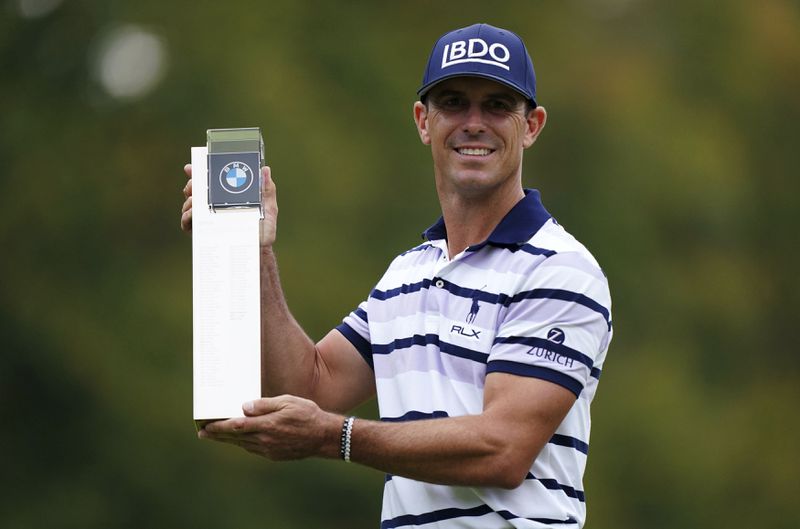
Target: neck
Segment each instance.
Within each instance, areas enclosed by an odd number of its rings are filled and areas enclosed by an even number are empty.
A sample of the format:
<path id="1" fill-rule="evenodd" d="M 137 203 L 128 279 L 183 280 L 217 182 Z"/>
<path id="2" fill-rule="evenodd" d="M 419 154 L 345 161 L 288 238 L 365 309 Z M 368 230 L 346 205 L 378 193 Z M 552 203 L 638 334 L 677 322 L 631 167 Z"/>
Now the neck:
<path id="1" fill-rule="evenodd" d="M 468 247 L 485 241 L 503 218 L 524 196 L 521 185 L 504 189 L 500 189 L 492 193 L 483 193 L 472 196 L 456 193 L 445 193 L 439 190 L 439 199 L 445 224 L 447 228 L 448 257 L 453 258 Z"/>

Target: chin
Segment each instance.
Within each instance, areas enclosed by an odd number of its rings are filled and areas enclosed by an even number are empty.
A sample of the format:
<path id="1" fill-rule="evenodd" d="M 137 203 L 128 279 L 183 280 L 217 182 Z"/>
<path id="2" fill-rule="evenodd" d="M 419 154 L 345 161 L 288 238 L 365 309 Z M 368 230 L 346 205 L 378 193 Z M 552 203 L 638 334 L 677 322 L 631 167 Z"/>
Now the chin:
<path id="1" fill-rule="evenodd" d="M 453 189 L 460 193 L 477 196 L 493 191 L 500 187 L 502 183 L 494 179 L 484 176 L 464 176 L 453 181 Z"/>

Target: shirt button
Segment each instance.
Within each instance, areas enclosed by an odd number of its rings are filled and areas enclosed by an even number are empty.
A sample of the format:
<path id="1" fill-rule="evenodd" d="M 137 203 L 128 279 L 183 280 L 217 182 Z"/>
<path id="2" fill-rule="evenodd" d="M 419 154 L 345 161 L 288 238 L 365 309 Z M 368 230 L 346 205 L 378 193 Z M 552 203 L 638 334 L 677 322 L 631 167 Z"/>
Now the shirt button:
<path id="1" fill-rule="evenodd" d="M 438 288 L 442 288 L 444 285 L 444 281 L 441 279 L 437 279 L 434 284 Z"/>

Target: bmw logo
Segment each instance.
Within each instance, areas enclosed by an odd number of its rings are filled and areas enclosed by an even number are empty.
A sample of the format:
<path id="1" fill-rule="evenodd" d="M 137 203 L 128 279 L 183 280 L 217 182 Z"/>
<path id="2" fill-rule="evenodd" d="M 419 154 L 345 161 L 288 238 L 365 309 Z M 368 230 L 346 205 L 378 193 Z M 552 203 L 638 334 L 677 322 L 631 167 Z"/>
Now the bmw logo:
<path id="1" fill-rule="evenodd" d="M 235 194 L 241 193 L 245 191 L 252 185 L 254 178 L 252 169 L 245 162 L 234 161 L 225 165 L 220 172 L 219 179 L 221 185 L 227 192 Z"/>

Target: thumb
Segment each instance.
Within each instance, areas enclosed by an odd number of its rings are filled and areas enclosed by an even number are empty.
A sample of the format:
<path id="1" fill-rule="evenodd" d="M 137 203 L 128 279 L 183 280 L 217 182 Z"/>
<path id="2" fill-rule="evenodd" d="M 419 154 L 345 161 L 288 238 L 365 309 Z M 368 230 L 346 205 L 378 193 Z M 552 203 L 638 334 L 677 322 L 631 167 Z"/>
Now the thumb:
<path id="1" fill-rule="evenodd" d="M 242 407 L 244 414 L 249 417 L 264 415 L 277 411 L 283 407 L 280 402 L 280 398 L 263 398 L 244 403 Z"/>
<path id="2" fill-rule="evenodd" d="M 262 204 L 265 202 L 269 195 L 275 193 L 275 186 L 274 182 L 271 177 L 271 166 L 263 166 L 261 169 L 261 197 Z"/>

